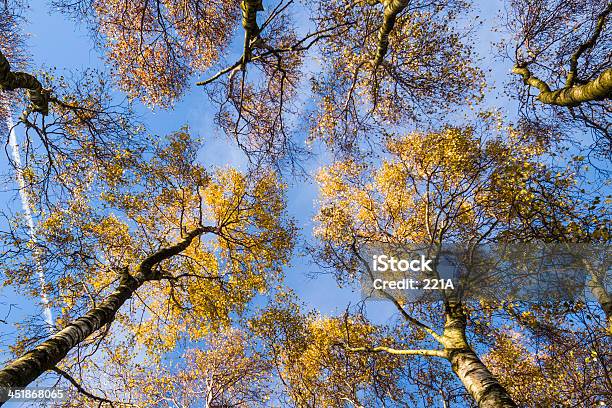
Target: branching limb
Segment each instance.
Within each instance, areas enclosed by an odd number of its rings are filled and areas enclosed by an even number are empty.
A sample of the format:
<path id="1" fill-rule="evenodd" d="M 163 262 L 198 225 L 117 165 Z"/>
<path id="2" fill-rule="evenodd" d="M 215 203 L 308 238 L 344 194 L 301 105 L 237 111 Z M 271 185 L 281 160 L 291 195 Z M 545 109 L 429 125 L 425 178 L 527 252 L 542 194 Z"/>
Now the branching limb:
<path id="1" fill-rule="evenodd" d="M 607 7 L 598 17 L 595 30 L 589 39 L 579 47 L 570 59 L 570 67 L 566 81 L 566 88 L 574 85 L 577 79 L 577 67 L 580 56 L 587 50 L 593 47 L 602 32 L 608 16 L 612 11 L 612 2 L 610 2 Z"/>
<path id="2" fill-rule="evenodd" d="M 363 347 L 351 347 L 345 344 L 344 346 L 346 350 L 352 352 L 359 352 L 378 353 L 383 352 L 396 355 L 415 355 L 437 357 L 444 358 L 448 358 L 446 351 L 442 350 L 418 349 L 397 349 L 389 347 L 382 346 L 372 347 L 367 346 Z"/>
<path id="3" fill-rule="evenodd" d="M 55 366 L 52 370 L 70 382 L 78 391 L 78 392 L 91 399 L 99 402 L 108 404 L 112 407 L 114 407 L 113 401 L 107 399 L 102 397 L 97 396 L 84 389 L 82 385 L 67 372 Z"/>
<path id="4" fill-rule="evenodd" d="M 241 2 L 242 16 L 242 25 L 245 31 L 244 48 L 241 65 L 244 68 L 249 61 L 251 56 L 251 41 L 258 36 L 260 30 L 257 21 L 257 13 L 264 10 L 262 0 L 244 0 Z"/>
<path id="5" fill-rule="evenodd" d="M 50 103 L 56 104 L 64 108 L 76 111 L 98 112 L 97 110 L 64 102 L 51 94 L 51 90 L 45 89 L 37 78 L 29 73 L 21 72 L 13 72 L 9 62 L 0 49 L 0 90 L 7 91 L 12 91 L 18 89 L 25 89 L 30 104 L 22 116 L 22 121 L 27 124 L 29 123 L 27 119 L 28 114 L 32 112 L 38 112 L 44 115 L 48 115 Z M 31 127 L 35 127 L 31 123 Z"/>
<path id="6" fill-rule="evenodd" d="M 46 371 L 54 368 L 62 361 L 71 350 L 103 327 L 112 323 L 116 314 L 126 301 L 131 298 L 145 282 L 161 278 L 155 273 L 154 266 L 182 252 L 189 247 L 196 238 L 206 233 L 219 234 L 219 228 L 210 226 L 201 226 L 188 233 L 182 240 L 172 245 L 160 249 L 143 260 L 132 277 L 127 267 L 122 271 L 119 285 L 105 300 L 82 316 L 71 322 L 64 328 L 45 341 L 8 364 L 0 372 L 0 387 L 25 387 Z M 4 403 L 0 400 L 0 406 Z"/>
<path id="7" fill-rule="evenodd" d="M 319 41 L 330 37 L 334 35 L 334 31 L 352 24 L 354 22 L 349 22 L 329 28 L 310 33 L 288 46 L 275 48 L 265 45 L 265 52 L 251 57 L 248 62 L 253 62 L 263 60 L 273 55 L 277 56 L 281 54 L 307 51 L 315 45 Z M 243 68 L 243 57 L 231 65 L 221 70 L 214 75 L 207 79 L 196 83 L 199 86 L 205 86 L 215 81 L 224 75 L 229 74 L 229 76 L 233 76 L 238 71 Z M 259 45 L 263 45 L 265 44 L 259 41 Z"/>
<path id="8" fill-rule="evenodd" d="M 41 83 L 37 78 L 30 74 L 22 72 L 12 72 L 10 64 L 2 52 L 0 50 L 0 89 L 6 91 L 12 91 L 18 89 L 25 89 L 31 104 L 28 109 L 35 112 L 41 112 L 44 116 L 48 114 L 49 97 L 50 91 L 43 88 Z"/>
<path id="9" fill-rule="evenodd" d="M 547 83 L 532 74 L 527 67 L 519 65 L 513 68 L 512 72 L 522 76 L 524 83 L 539 90 L 537 98 L 540 102 L 551 105 L 570 107 L 579 105 L 586 102 L 598 101 L 612 98 L 612 68 L 606 70 L 596 78 L 582 85 L 575 85 L 570 87 L 566 87 L 553 91 Z"/>
<path id="10" fill-rule="evenodd" d="M 218 72 L 218 73 L 207 79 L 196 83 L 197 86 L 204 86 L 209 84 L 215 81 L 222 76 L 229 73 L 232 73 L 241 68 L 242 60 L 238 61 L 232 65 Z"/>
<path id="11" fill-rule="evenodd" d="M 444 338 L 429 326 L 409 314 L 395 296 L 385 291 L 379 289 L 378 292 L 382 294 L 386 298 L 392 302 L 405 320 L 427 332 L 430 336 L 443 345 Z M 374 282 L 374 277 L 368 263 L 361 255 L 356 245 L 356 240 L 355 237 L 351 245 L 351 250 L 356 257 L 358 258 L 369 275 L 370 279 Z"/>
<path id="12" fill-rule="evenodd" d="M 607 19 L 612 10 L 612 3 L 609 3 L 605 10 L 599 14 L 594 31 L 587 41 L 580 45 L 570 58 L 570 62 L 565 84 L 563 88 L 555 90 L 551 90 L 550 86 L 544 81 L 532 74 L 525 63 L 518 62 L 511 72 L 522 76 L 523 82 L 527 85 L 537 89 L 539 92 L 537 98 L 540 102 L 551 105 L 570 107 L 574 107 L 586 102 L 599 101 L 612 98 L 612 69 L 606 69 L 598 76 L 592 80 L 584 83 L 578 79 L 578 61 L 582 54 L 594 46 L 602 33 Z"/>

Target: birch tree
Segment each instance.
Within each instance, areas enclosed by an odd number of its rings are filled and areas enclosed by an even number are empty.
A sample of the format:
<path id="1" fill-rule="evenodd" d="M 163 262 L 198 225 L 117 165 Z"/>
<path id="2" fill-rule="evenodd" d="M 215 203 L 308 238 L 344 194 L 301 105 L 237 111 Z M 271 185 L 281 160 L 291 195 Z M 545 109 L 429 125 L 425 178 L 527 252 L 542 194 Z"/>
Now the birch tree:
<path id="1" fill-rule="evenodd" d="M 149 359 L 142 361 L 119 348 L 112 351 L 101 367 L 89 367 L 84 372 L 78 364 L 72 370 L 76 379 L 70 375 L 78 385 L 86 384 L 87 389 L 78 390 L 74 388 L 70 398 L 60 405 L 64 407 L 131 406 L 189 407 L 213 407 L 217 406 L 258 407 L 269 406 L 270 400 L 277 396 L 272 363 L 261 352 L 254 350 L 254 343 L 249 340 L 245 332 L 237 328 L 228 328 L 216 333 L 211 333 L 205 337 L 205 346 L 186 350 L 179 358 L 172 361 Z"/>
<path id="2" fill-rule="evenodd" d="M 596 137 L 595 151 L 608 159 L 610 147 L 610 100 L 612 96 L 612 69 L 610 65 L 609 54 L 611 43 L 610 15 L 612 7 L 608 1 L 510 1 L 508 28 L 514 40 L 513 49 L 510 53 L 515 65 L 512 72 L 520 78 L 524 84 L 519 94 L 526 111 L 542 111 L 552 115 L 551 122 L 556 123 L 576 123 L 593 131 Z M 531 103 L 532 97 L 549 109 L 540 109 Z"/>
<path id="3" fill-rule="evenodd" d="M 287 294 L 282 294 L 262 312 L 250 320 L 251 330 L 263 342 L 263 349 L 276 366 L 276 374 L 285 397 L 283 401 L 284 406 L 307 407 L 376 406 L 387 404 L 401 404 L 406 394 L 399 384 L 400 364 L 392 359 L 381 358 L 375 361 L 367 355 L 346 354 L 340 345 L 345 331 L 348 331 L 356 342 L 386 337 L 383 331 L 357 316 L 345 319 L 323 316 L 314 312 L 308 313 L 299 305 L 294 297 Z"/>
<path id="4" fill-rule="evenodd" d="M 209 172 L 196 163 L 196 148 L 188 134 L 184 130 L 171 136 L 168 143 L 157 147 L 147 161 L 133 160 L 134 167 L 122 167 L 120 162 L 102 174 L 74 167 L 63 182 L 72 193 L 68 200 L 56 203 L 53 212 L 41 212 L 42 224 L 38 258 L 46 268 L 48 279 L 52 279 L 51 306 L 62 310 L 57 320 L 58 332 L 31 349 L 25 341 L 13 348 L 20 357 L 8 363 L 0 372 L 0 385 L 14 387 L 26 385 L 57 365 L 80 344 L 96 347 L 110 329 L 120 325 L 152 354 L 170 350 L 183 338 L 199 339 L 208 332 L 229 325 L 231 313 L 241 313 L 257 291 L 264 292 L 280 274 L 291 248 L 293 226 L 285 217 L 282 187 L 271 174 L 244 175 L 232 169 Z M 4 245 L 15 249 L 4 254 L 3 271 L 6 283 L 25 286 L 31 278 L 30 269 L 32 242 L 16 230 L 3 233 Z"/>
<path id="5" fill-rule="evenodd" d="M 336 162 L 321 172 L 321 207 L 316 219 L 319 223 L 316 233 L 323 243 L 317 257 L 337 272 L 340 279 L 355 279 L 358 268 L 363 266 L 360 250 L 364 245 L 376 243 L 407 245 L 411 242 L 441 244 L 455 240 L 472 244 L 492 242 L 503 237 L 503 231 L 517 224 L 516 209 L 534 202 L 534 194 L 530 187 L 534 179 L 550 177 L 537 157 L 545 152 L 543 144 L 508 128 L 507 139 L 495 138 L 483 139 L 471 128 L 448 127 L 438 132 L 409 134 L 403 137 L 389 139 L 386 152 L 389 156 L 378 169 L 352 160 Z M 426 333 L 433 347 L 399 349 L 373 344 L 361 346 L 346 343 L 347 351 L 377 353 L 445 359 L 479 407 L 512 407 L 517 405 L 476 353 L 468 340 L 469 308 L 457 298 L 446 298 L 435 312 L 409 303 L 399 295 L 393 295 L 383 290 L 382 295 L 394 304 L 406 323 Z"/>
<path id="6" fill-rule="evenodd" d="M 531 91 L 549 116 L 529 129 L 509 126 L 484 113 L 473 126 L 440 126 L 440 118 L 479 103 L 486 84 L 470 42 L 469 4 L 460 0 L 389 0 L 294 2 L 167 0 L 55 0 L 54 6 L 85 21 L 110 71 L 86 71 L 71 78 L 23 65 L 22 48 L 13 15 L 0 13 L 0 94 L 22 112 L 18 125 L 24 135 L 22 172 L 40 227 L 34 240 L 18 214 L 4 214 L 0 271 L 3 282 L 25 295 L 36 296 L 33 270 L 43 267 L 49 281 L 45 290 L 58 317 L 53 328 L 24 323 L 19 341 L 10 348 L 14 356 L 0 371 L 0 387 L 26 386 L 48 374 L 73 387 L 65 407 L 110 405 L 265 406 L 277 398 L 285 406 L 316 407 L 476 404 L 480 407 L 513 407 L 526 404 L 600 404 L 610 392 L 609 361 L 610 296 L 598 271 L 586 264 L 599 310 L 584 304 L 525 307 L 507 304 L 493 306 L 444 294 L 439 302 L 415 305 L 403 297 L 382 290 L 402 321 L 388 326 L 373 323 L 358 306 L 340 317 L 303 312 L 291 298 L 280 295 L 269 308 L 253 313 L 256 296 L 283 292 L 283 269 L 290 260 L 297 231 L 285 208 L 285 186 L 277 174 L 298 163 L 305 134 L 326 144 L 335 160 L 319 172 L 320 202 L 316 218 L 317 262 L 334 272 L 340 284 L 354 281 L 364 264 L 361 250 L 368 245 L 406 245 L 419 241 L 435 247 L 462 241 L 469 247 L 509 240 L 609 243 L 609 211 L 577 187 L 578 171 L 546 163 L 556 141 L 552 130 L 556 118 L 571 130 L 577 121 L 597 132 L 597 154 L 608 155 L 610 5 L 601 1 L 510 1 L 510 26 L 517 40 L 514 59 L 523 111 L 531 109 Z M 185 127 L 165 139 L 147 133 L 130 108 L 137 99 L 150 108 L 171 109 L 193 86 L 215 108 L 210 118 L 241 147 L 252 164 L 247 171 L 201 165 L 198 154 L 204 149 Z M 536 336 L 542 334 L 548 355 L 527 355 Z M 113 83 L 131 102 L 117 105 Z M 574 367 L 563 367 L 566 354 L 577 361 Z M 525 338 L 512 334 L 507 326 L 528 333 Z M 571 396 L 571 388 L 588 382 L 580 390 Z M 240 46 L 236 53 L 231 46 L 236 38 Z"/>
<path id="7" fill-rule="evenodd" d="M 247 152 L 253 161 L 268 164 L 281 164 L 280 169 L 300 161 L 306 153 L 299 136 L 307 80 L 312 79 L 314 93 L 319 101 L 312 127 L 313 136 L 329 141 L 326 124 L 336 123 L 334 134 L 353 139 L 365 126 L 397 124 L 400 118 L 414 119 L 460 102 L 479 99 L 482 83 L 467 34 L 462 33 L 458 21 L 468 4 L 461 1 L 375 1 L 299 4 L 292 0 L 283 0 L 265 7 L 261 0 L 234 2 L 169 1 L 119 2 L 114 3 L 83 0 L 72 2 L 58 0 L 53 3 L 62 11 L 86 21 L 106 55 L 116 81 L 127 94 L 152 106 L 167 108 L 183 96 L 191 81 L 204 89 L 210 102 L 217 106 L 216 122 Z M 236 30 L 242 39 L 242 50 L 239 56 L 231 57 L 229 45 Z M 311 73 L 310 67 L 320 54 L 324 55 L 323 68 Z M 357 109 L 359 94 L 368 100 L 367 109 Z M 351 144 L 338 138 L 332 138 L 345 147 Z M 304 16 L 299 23 L 293 16 L 299 14 Z M 197 75 L 204 78 L 198 81 L 192 78 Z"/>
<path id="8" fill-rule="evenodd" d="M 345 35 L 326 38 L 322 43 L 323 68 L 314 79 L 313 88 L 318 104 L 312 123 L 311 138 L 325 141 L 335 151 L 345 152 L 377 144 L 376 134 L 393 132 L 396 127 L 408 126 L 424 118 L 435 122 L 436 113 L 449 113 L 465 103 L 477 103 L 483 84 L 480 71 L 475 62 L 469 36 L 458 29 L 458 21 L 470 7 L 466 3 L 459 1 L 380 1 L 368 1 L 356 2 L 347 0 L 339 2 L 325 2 L 318 4 L 316 20 L 319 27 L 326 29 L 338 24 L 347 25 L 349 29 Z"/>

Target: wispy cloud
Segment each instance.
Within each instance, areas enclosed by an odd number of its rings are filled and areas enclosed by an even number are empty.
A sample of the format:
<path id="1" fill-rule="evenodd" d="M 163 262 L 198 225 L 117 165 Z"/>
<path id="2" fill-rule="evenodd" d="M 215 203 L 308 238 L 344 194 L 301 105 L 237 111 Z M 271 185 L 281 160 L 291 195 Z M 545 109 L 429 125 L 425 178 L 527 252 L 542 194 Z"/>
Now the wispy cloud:
<path id="1" fill-rule="evenodd" d="M 19 193 L 23 212 L 27 223 L 28 231 L 32 244 L 36 248 L 37 240 L 36 227 L 32 213 L 31 201 L 27 190 L 23 172 L 20 150 L 14 124 L 11 116 L 7 114 L 7 125 L 10 132 L 9 139 L 9 143 L 11 150 L 12 159 L 14 163 L 16 178 L 19 188 Z M 48 327 L 49 332 L 53 334 L 54 328 L 54 321 L 46 291 L 46 280 L 44 270 L 38 257 L 38 253 L 35 249 L 34 255 L 34 259 L 40 292 L 40 299 L 43 310 L 43 314 L 44 320 Z"/>

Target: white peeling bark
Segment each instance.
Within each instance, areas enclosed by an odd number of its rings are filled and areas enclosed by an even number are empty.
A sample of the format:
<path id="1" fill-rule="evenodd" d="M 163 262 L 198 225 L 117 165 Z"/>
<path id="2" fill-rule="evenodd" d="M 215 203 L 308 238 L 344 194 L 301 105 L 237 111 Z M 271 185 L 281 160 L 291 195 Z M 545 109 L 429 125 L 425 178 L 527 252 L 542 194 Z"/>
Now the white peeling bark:
<path id="1" fill-rule="evenodd" d="M 469 345 L 465 334 L 466 324 L 466 317 L 460 304 L 446 306 L 446 319 L 442 343 L 445 347 L 446 357 L 451 364 L 453 371 L 476 402 L 479 408 L 516 408 L 517 406 L 503 386 L 497 380 Z"/>
<path id="2" fill-rule="evenodd" d="M 70 323 L 62 330 L 36 347 L 10 363 L 0 371 L 0 388 L 19 387 L 25 387 L 46 371 L 56 366 L 77 345 L 107 324 L 111 324 L 120 308 L 134 293 L 143 284 L 147 281 L 156 279 L 153 269 L 155 265 L 180 253 L 186 249 L 196 237 L 205 232 L 213 232 L 217 229 L 210 227 L 200 227 L 191 232 L 180 242 L 172 246 L 162 249 L 143 260 L 140 265 L 136 274 L 132 276 L 126 272 L 122 277 L 119 286 L 99 305 L 88 312 L 83 316 Z M 0 401 L 0 406 L 4 404 Z"/>
<path id="3" fill-rule="evenodd" d="M 464 386 L 477 403 L 479 408 L 516 408 L 517 406 L 506 391 L 471 348 L 459 350 L 451 350 L 448 357 L 453 370 Z"/>
<path id="4" fill-rule="evenodd" d="M 600 306 L 606 317 L 607 327 L 608 333 L 612 335 L 612 296 L 608 292 L 604 283 L 604 279 L 608 270 L 608 264 L 598 270 L 590 262 L 583 258 L 583 263 L 588 273 L 589 279 L 586 286 L 590 289 L 591 293 Z"/>

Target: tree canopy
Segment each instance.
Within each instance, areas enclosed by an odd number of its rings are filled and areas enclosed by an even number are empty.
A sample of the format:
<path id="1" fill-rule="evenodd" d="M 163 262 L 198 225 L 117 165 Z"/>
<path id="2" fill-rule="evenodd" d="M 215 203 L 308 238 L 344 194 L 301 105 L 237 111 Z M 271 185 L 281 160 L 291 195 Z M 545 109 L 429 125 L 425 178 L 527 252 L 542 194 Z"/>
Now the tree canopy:
<path id="1" fill-rule="evenodd" d="M 39 403 L 59 407 L 566 407 L 592 407 L 612 405 L 612 294 L 610 284 L 610 114 L 612 95 L 611 2 L 596 0 L 500 0 L 495 14 L 488 3 L 457 0 L 218 1 L 184 0 L 53 0 L 50 5 L 9 0 L 0 5 L 0 118 L 6 145 L 0 228 L 0 280 L 8 295 L 0 291 L 0 406 L 24 386 L 66 389 L 64 398 Z M 59 29 L 53 38 L 36 38 L 47 12 L 86 39 L 91 66 L 79 65 L 68 52 L 48 63 L 37 53 L 70 40 Z M 378 269 L 376 256 L 420 258 L 420 272 L 405 258 L 405 270 Z"/>

